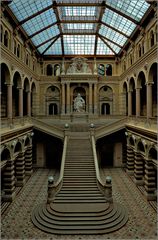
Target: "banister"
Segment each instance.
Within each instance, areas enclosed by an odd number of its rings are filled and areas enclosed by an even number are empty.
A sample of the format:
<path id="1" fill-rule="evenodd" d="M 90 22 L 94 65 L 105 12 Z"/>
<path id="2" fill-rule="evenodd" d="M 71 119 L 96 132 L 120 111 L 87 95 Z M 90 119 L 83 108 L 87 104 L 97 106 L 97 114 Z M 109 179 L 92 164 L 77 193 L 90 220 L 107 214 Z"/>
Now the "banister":
<path id="1" fill-rule="evenodd" d="M 67 147 L 68 136 L 65 136 L 64 139 L 64 145 L 63 150 L 61 163 L 60 174 L 58 179 L 56 183 L 52 182 L 48 182 L 48 194 L 47 203 L 53 202 L 54 199 L 56 194 L 59 192 L 62 186 L 63 180 L 64 170 L 65 162 Z"/>
<path id="2" fill-rule="evenodd" d="M 106 200 L 110 202 L 112 202 L 113 201 L 112 196 L 112 187 L 111 182 L 106 181 L 105 184 L 102 180 L 100 176 L 99 168 L 98 163 L 96 150 L 95 141 L 94 135 L 91 135 L 92 150 L 93 150 L 94 161 L 96 174 L 97 182 L 98 187 L 105 197 Z"/>
<path id="3" fill-rule="evenodd" d="M 55 136 L 60 138 L 63 139 L 64 137 L 63 129 L 62 129 L 58 127 L 53 125 L 52 127 L 50 124 L 44 122 L 32 117 L 32 119 L 31 117 L 33 123 L 35 127 L 39 128 L 41 127 L 44 131 L 48 132 L 48 130 L 52 130 L 51 134 L 52 132 L 54 135 Z M 44 129 L 45 128 L 47 129 Z"/>

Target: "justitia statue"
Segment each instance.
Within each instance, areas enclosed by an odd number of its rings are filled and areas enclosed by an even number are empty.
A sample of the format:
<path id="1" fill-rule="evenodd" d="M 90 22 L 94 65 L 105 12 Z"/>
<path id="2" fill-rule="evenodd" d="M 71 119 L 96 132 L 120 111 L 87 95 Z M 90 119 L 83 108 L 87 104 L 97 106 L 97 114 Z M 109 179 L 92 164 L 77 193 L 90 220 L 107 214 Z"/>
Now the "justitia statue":
<path id="1" fill-rule="evenodd" d="M 80 93 L 78 93 L 76 98 L 74 100 L 74 108 L 76 112 L 84 112 L 85 110 L 85 100 L 81 97 Z"/>

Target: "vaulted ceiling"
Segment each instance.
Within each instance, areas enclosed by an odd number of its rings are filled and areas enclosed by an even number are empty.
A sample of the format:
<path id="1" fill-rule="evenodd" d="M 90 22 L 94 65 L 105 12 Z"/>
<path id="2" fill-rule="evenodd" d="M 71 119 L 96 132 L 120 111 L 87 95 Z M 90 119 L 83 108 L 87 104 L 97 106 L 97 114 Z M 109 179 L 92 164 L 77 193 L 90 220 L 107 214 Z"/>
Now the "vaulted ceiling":
<path id="1" fill-rule="evenodd" d="M 66 1 L 58 0 L 54 1 L 50 0 L 14 0 L 9 2 L 8 6 L 18 21 L 17 29 L 22 27 L 27 35 L 26 43 L 32 42 L 38 52 L 43 56 L 52 55 L 64 56 L 69 55 L 112 55 L 117 56 L 128 42 L 132 42 L 131 37 L 134 31 L 140 27 L 144 16 L 148 10 L 150 6 L 145 0 L 108 0 L 104 1 L 100 0 L 64 0 Z"/>

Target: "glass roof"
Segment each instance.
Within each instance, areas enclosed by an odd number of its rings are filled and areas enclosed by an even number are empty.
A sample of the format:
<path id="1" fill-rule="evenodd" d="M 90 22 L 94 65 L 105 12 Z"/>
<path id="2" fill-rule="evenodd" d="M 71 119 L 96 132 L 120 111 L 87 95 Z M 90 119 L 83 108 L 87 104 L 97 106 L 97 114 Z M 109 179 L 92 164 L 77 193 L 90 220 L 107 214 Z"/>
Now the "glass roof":
<path id="1" fill-rule="evenodd" d="M 9 5 L 9 7 L 19 22 L 19 25 L 24 29 L 28 36 L 27 41 L 32 41 L 38 52 L 43 55 L 114 55 L 119 53 L 126 43 L 137 26 L 139 25 L 142 18 L 150 5 L 144 0 L 108 0 L 104 1 L 100 0 L 58 0 L 54 1 L 50 0 L 13 0 Z"/>

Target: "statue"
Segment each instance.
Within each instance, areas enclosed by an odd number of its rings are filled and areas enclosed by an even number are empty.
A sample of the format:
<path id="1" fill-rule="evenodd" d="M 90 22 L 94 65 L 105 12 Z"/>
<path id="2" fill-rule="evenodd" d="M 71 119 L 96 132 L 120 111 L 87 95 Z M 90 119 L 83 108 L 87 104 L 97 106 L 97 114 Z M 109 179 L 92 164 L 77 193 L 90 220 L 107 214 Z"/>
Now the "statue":
<path id="1" fill-rule="evenodd" d="M 76 98 L 74 100 L 74 108 L 76 112 L 84 112 L 85 110 L 85 100 L 81 97 L 80 93 L 78 93 Z"/>

